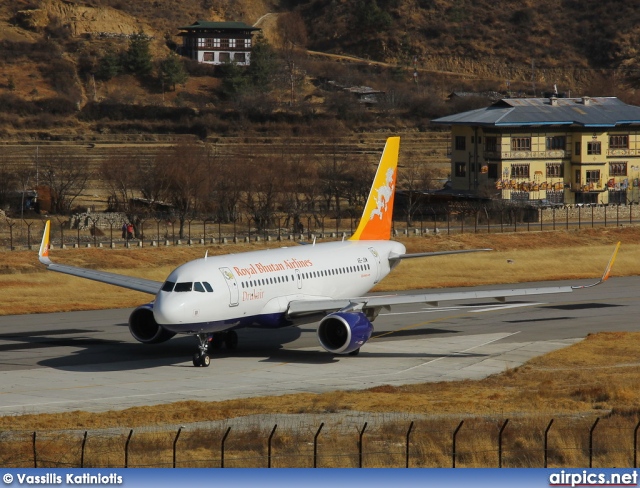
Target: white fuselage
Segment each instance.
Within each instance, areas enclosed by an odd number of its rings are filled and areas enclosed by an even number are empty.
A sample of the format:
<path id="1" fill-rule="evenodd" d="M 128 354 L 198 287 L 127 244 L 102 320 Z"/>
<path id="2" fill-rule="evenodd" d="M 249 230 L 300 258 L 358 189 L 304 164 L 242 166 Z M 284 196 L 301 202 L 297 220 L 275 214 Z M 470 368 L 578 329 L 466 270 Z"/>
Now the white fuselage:
<path id="1" fill-rule="evenodd" d="M 390 272 L 389 254 L 404 254 L 405 248 L 401 243 L 390 241 L 343 241 L 208 257 L 192 261 L 178 267 L 167 278 L 162 291 L 158 292 L 153 308 L 154 317 L 157 323 L 174 332 L 185 333 L 203 333 L 220 331 L 234 327 L 250 326 L 279 327 L 290 325 L 285 316 L 289 303 L 298 300 L 323 300 L 362 296 Z"/>

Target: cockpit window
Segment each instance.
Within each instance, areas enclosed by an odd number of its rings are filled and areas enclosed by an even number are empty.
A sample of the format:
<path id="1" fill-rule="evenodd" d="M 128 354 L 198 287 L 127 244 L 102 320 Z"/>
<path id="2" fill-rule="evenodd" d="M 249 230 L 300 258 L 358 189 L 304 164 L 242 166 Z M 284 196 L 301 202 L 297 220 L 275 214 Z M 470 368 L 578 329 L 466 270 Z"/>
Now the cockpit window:
<path id="1" fill-rule="evenodd" d="M 174 289 L 175 292 L 188 292 L 192 291 L 193 283 L 191 282 L 184 282 L 180 283 L 177 283 Z"/>
<path id="2" fill-rule="evenodd" d="M 205 291 L 204 287 L 203 286 L 200 282 L 195 282 L 194 285 L 194 289 L 196 292 L 200 292 L 204 293 Z"/>
<path id="3" fill-rule="evenodd" d="M 211 286 L 208 282 L 204 282 L 202 283 L 207 292 L 213 292 L 213 288 Z"/>
<path id="4" fill-rule="evenodd" d="M 172 292 L 175 285 L 175 283 L 174 282 L 166 281 L 162 287 L 161 290 L 167 292 Z"/>

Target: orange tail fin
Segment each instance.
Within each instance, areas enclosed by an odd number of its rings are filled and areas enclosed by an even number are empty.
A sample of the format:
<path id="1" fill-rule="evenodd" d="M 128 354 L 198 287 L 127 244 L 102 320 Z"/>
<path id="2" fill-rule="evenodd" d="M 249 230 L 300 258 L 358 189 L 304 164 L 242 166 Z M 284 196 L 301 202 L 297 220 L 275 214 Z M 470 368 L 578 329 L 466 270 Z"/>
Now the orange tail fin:
<path id="1" fill-rule="evenodd" d="M 391 137 L 387 140 L 361 219 L 357 228 L 350 240 L 389 240 L 391 232 L 394 197 L 396 187 L 396 180 L 400 137 Z"/>

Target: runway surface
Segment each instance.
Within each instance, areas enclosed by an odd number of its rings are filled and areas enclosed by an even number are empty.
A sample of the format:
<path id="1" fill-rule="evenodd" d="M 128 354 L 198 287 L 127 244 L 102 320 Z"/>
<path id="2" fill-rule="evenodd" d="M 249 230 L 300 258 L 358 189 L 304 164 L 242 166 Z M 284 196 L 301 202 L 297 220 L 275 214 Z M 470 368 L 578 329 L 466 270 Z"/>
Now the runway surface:
<path id="1" fill-rule="evenodd" d="M 363 347 L 359 356 L 334 356 L 324 351 L 317 342 L 314 325 L 270 331 L 247 329 L 238 331 L 240 342 L 237 351 L 220 351 L 213 354 L 210 368 L 194 368 L 190 360 L 198 342 L 192 337 L 177 337 L 165 343 L 151 346 L 138 343 L 129 334 L 127 321 L 130 310 L 122 309 L 99 311 L 0 317 L 0 415 L 81 410 L 101 411 L 187 400 L 211 401 L 302 392 L 322 392 L 345 389 L 363 389 L 385 384 L 396 385 L 446 380 L 479 379 L 519 365 L 531 358 L 571 344 L 596 331 L 640 331 L 639 277 L 612 279 L 600 286 L 571 293 L 538 296 L 533 299 L 513 300 L 505 304 L 494 301 L 465 301 L 435 309 L 425 305 L 402 306 L 381 313 L 375 322 L 374 337 Z M 548 282 L 517 286 L 548 286 L 568 283 Z"/>

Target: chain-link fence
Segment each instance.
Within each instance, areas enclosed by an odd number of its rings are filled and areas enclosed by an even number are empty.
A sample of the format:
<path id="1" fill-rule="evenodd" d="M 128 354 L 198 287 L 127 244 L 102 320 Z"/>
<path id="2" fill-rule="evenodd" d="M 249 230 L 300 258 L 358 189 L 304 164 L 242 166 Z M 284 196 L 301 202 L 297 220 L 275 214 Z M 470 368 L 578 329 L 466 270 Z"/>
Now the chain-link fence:
<path id="1" fill-rule="evenodd" d="M 400 415 L 373 415 L 369 422 L 364 415 L 356 421 L 335 421 L 327 414 L 327 422 L 312 423 L 283 419 L 283 423 L 252 422 L 245 418 L 184 426 L 98 429 L 86 431 L 6 432 L 0 434 L 0 464 L 8 467 L 352 467 L 637 467 L 637 442 L 639 425 L 637 411 L 598 417 L 576 415 L 551 418 L 521 416 L 516 418 L 470 418 L 462 420 L 444 416 L 411 420 Z"/>

